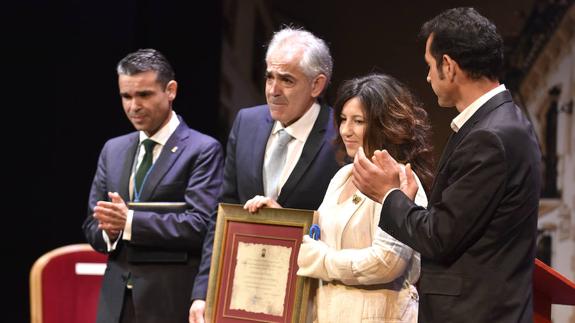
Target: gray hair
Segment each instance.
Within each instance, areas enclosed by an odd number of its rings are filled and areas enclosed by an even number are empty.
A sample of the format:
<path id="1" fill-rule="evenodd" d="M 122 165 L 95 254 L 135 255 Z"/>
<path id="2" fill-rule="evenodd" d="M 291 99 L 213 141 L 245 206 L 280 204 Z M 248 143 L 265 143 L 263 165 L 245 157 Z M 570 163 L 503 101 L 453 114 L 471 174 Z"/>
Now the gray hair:
<path id="1" fill-rule="evenodd" d="M 153 71 L 157 73 L 157 82 L 165 87 L 170 81 L 175 80 L 175 74 L 173 68 L 163 54 L 156 50 L 148 48 L 149 49 L 140 49 L 137 51 L 127 55 L 117 64 L 117 71 L 118 75 L 127 75 L 129 76 L 149 71 Z"/>
<path id="2" fill-rule="evenodd" d="M 299 64 L 302 70 L 310 79 L 315 77 L 320 74 L 325 74 L 328 85 L 331 78 L 333 67 L 333 61 L 328 47 L 324 40 L 317 37 L 308 31 L 301 29 L 296 29 L 287 27 L 275 33 L 268 46 L 266 57 L 266 62 L 273 53 L 280 50 L 288 50 L 301 49 L 303 53 Z"/>

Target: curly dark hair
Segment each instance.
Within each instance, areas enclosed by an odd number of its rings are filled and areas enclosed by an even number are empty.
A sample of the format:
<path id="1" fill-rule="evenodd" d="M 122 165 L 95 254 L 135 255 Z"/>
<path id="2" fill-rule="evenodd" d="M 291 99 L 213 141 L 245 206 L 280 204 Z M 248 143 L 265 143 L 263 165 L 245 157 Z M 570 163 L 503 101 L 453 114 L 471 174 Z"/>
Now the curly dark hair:
<path id="1" fill-rule="evenodd" d="M 391 76 L 379 73 L 374 73 L 366 76 L 345 81 L 339 88 L 334 108 L 334 120 L 338 128 L 342 121 L 341 115 L 344 106 L 351 98 L 358 98 L 362 104 L 364 110 L 366 125 L 363 147 L 367 156 L 372 156 L 375 150 L 386 149 L 400 163 L 410 163 L 420 179 L 426 192 L 429 193 L 433 179 L 433 154 L 431 142 L 431 128 L 427 113 L 406 86 Z M 346 159 L 345 147 L 340 135 L 335 140 L 338 150 L 338 157 L 341 163 L 345 163 Z"/>
<path id="2" fill-rule="evenodd" d="M 494 24 L 471 7 L 461 7 L 447 10 L 423 24 L 419 35 L 425 41 L 432 35 L 432 42 L 430 48 L 430 52 L 437 62 L 437 67 L 441 72 L 442 56 L 446 54 L 457 62 L 461 69 L 467 72 L 470 78 L 478 79 L 484 76 L 492 80 L 498 80 L 503 69 L 503 41 Z"/>

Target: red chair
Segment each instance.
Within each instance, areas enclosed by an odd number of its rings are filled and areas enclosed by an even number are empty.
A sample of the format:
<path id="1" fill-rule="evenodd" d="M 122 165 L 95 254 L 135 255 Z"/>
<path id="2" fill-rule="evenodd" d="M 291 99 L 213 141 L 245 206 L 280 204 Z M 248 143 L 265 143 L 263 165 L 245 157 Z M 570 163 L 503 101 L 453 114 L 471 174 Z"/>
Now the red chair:
<path id="1" fill-rule="evenodd" d="M 575 284 L 555 270 L 538 259 L 535 259 L 535 267 L 533 275 L 534 309 L 534 323 L 551 323 L 551 308 L 552 304 L 575 305 Z"/>
<path id="2" fill-rule="evenodd" d="M 30 291 L 31 323 L 90 323 L 95 322 L 101 283 L 106 264 L 107 256 L 97 252 L 88 244 L 75 244 L 58 248 L 48 252 L 36 260 L 30 272 Z"/>

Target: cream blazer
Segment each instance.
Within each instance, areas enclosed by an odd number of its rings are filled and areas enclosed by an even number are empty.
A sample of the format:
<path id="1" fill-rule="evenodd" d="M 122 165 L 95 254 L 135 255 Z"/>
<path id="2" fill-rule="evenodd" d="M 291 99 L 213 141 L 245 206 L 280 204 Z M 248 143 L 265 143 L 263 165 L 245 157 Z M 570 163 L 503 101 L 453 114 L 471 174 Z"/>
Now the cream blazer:
<path id="1" fill-rule="evenodd" d="M 373 201 L 358 191 L 354 196 L 338 204 L 338 200 L 345 183 L 351 175 L 353 165 L 349 164 L 340 169 L 332 179 L 320 208 L 318 223 L 321 229 L 321 240 L 316 241 L 305 235 L 298 256 L 298 275 L 321 279 L 314 301 L 313 321 L 321 323 L 343 322 L 347 323 L 362 322 L 417 322 L 418 295 L 414 285 L 420 275 L 420 257 L 418 253 L 381 230 L 378 226 L 382 204 Z M 425 207 L 428 202 L 418 178 L 419 188 L 414 202 Z"/>

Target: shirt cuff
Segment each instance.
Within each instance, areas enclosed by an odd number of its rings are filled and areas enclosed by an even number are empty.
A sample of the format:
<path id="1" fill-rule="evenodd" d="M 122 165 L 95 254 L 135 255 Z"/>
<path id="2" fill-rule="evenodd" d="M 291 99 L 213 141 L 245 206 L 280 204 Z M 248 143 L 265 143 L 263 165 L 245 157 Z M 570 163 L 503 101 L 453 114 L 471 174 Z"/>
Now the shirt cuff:
<path id="1" fill-rule="evenodd" d="M 115 250 L 118 242 L 120 240 L 119 235 L 114 242 L 110 241 L 110 239 L 107 234 L 103 229 L 102 232 L 103 238 L 106 243 L 108 252 L 111 252 Z M 120 232 L 120 235 L 122 235 L 122 232 Z"/>
<path id="2" fill-rule="evenodd" d="M 128 210 L 128 212 L 125 226 L 123 236 L 123 240 L 131 241 L 131 234 L 132 222 L 133 218 L 134 210 Z"/>
<path id="3" fill-rule="evenodd" d="M 381 202 L 382 206 L 383 205 L 386 199 L 390 193 L 396 190 L 399 190 L 399 188 L 393 188 L 389 190 L 384 196 Z"/>

